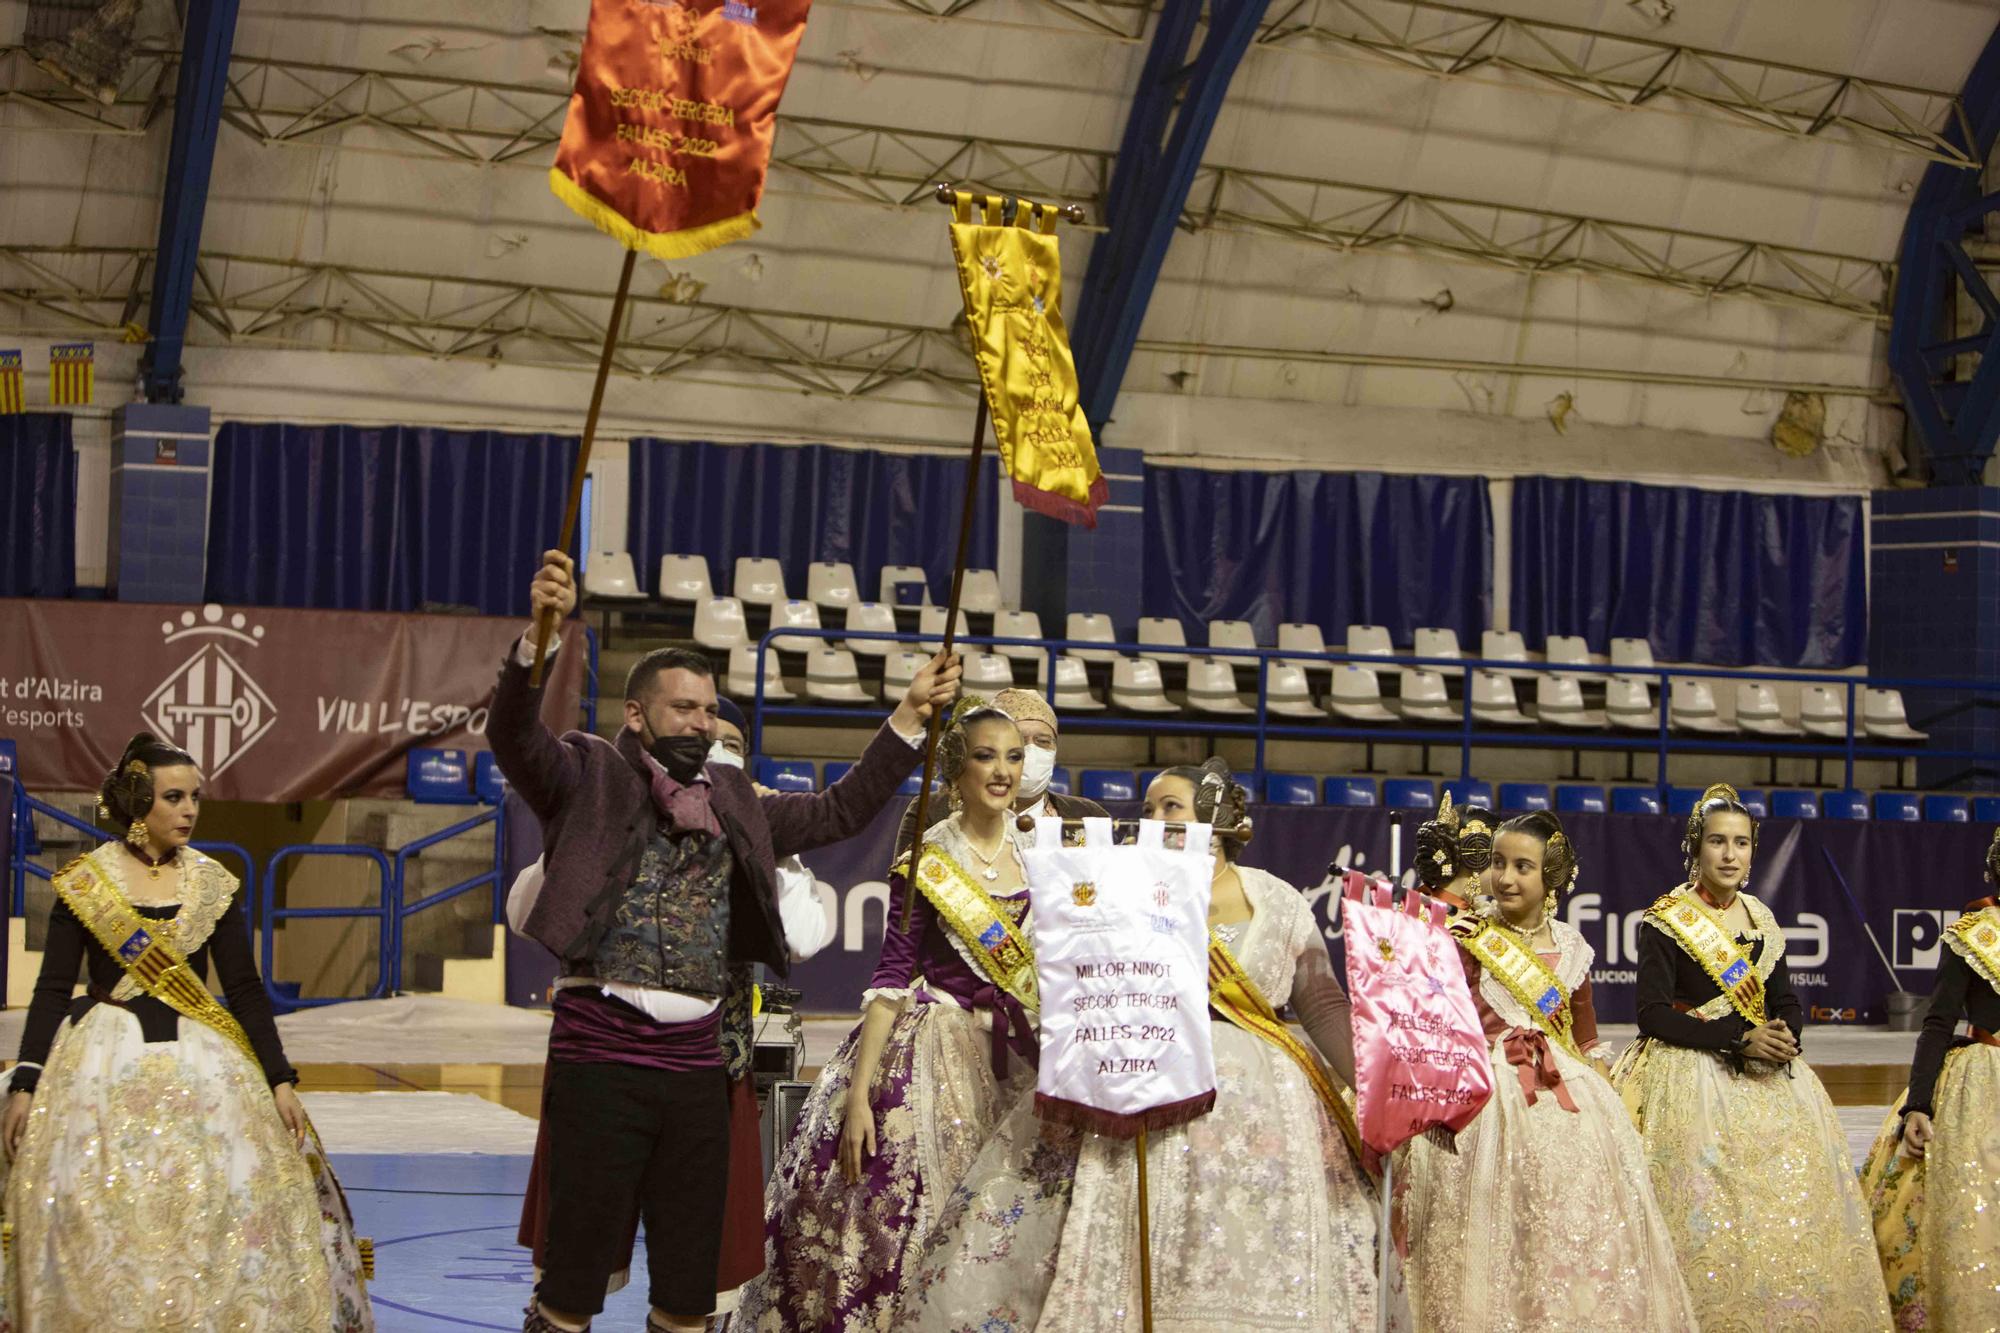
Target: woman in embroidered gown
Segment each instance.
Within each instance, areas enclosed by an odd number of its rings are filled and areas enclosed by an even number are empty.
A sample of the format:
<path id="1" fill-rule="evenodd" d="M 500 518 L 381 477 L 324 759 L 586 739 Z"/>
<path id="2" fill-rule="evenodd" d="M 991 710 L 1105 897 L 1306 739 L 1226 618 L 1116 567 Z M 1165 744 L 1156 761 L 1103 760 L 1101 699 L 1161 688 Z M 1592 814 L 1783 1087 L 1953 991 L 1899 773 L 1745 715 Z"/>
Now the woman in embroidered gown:
<path id="1" fill-rule="evenodd" d="M 348 1211 L 299 1101 L 252 950 L 236 879 L 189 845 L 199 811 L 201 779 L 190 756 L 141 732 L 100 791 L 100 811 L 125 834 L 66 866 L 54 879 L 57 898 L 0 1133 L 10 1161 L 3 1212 L 13 1229 L 0 1326 L 29 1333 L 102 1333 L 106 1330 L 246 1330 L 250 1333 L 353 1333 L 373 1327 Z M 171 1004 L 140 986 L 106 947 L 136 940 L 142 930 L 188 963 L 193 975 Z M 229 1002 L 225 1010 L 202 985 L 212 958 Z M 89 995 L 70 1001 L 80 971 L 86 971 Z"/>
<path id="2" fill-rule="evenodd" d="M 1376 1201 L 1324 1099 L 1338 1095 L 1302 1045 L 1291 1054 L 1218 1014 L 1211 1023 L 1217 1082 L 1215 1109 L 1195 1121 L 1147 1134 L 1154 1328 L 1162 1333 L 1215 1333 L 1219 1330 L 1343 1330 L 1375 1327 Z M 951 1200 L 910 1285 L 897 1329 L 935 1333 L 1135 1333 L 1141 1326 L 1135 1143 L 1039 1123 L 1027 1094 L 1017 1101 Z M 1272 1005 L 1289 1001 L 1321 1057 L 1351 1084 L 1353 1060 L 1349 1007 L 1313 913 L 1300 892 L 1272 875 L 1233 863 L 1238 843 L 1218 838 L 1209 924 L 1260 995 Z M 1243 821 L 1246 794 L 1219 759 L 1202 768 L 1168 768 L 1146 790 L 1144 817 L 1235 826 Z"/>
<path id="3" fill-rule="evenodd" d="M 2000 1328 L 2000 1220 L 1993 1205 L 1994 1183 L 2000 1179 L 2000 1000 L 2000 901 L 1989 895 L 1967 905 L 1965 913 L 1946 930 L 1944 952 L 1905 1093 L 1887 1117 L 1862 1175 L 1871 1206 L 1877 1247 L 1897 1330 Z M 1986 855 L 1986 882 L 2000 885 L 2000 832 Z M 1969 1020 L 1970 1035 L 1953 1040 L 1960 1018 Z"/>
<path id="4" fill-rule="evenodd" d="M 955 812 L 926 835 L 924 859 L 913 874 L 905 862 L 893 870 L 883 946 L 859 1025 L 822 1070 L 766 1189 L 766 1270 L 748 1285 L 729 1327 L 739 1333 L 857 1333 L 888 1328 L 912 1256 L 1004 1105 L 1033 1080 L 1035 967 L 1028 946 L 1026 878 L 1015 844 L 1011 808 L 1024 754 L 1019 730 L 1009 716 L 968 695 L 939 744 L 940 764 Z M 920 893 L 905 931 L 904 903 L 914 880 Z"/>
<path id="5" fill-rule="evenodd" d="M 1755 823 L 1733 787 L 1712 785 L 1692 812 L 1683 842 L 1689 880 L 1647 909 L 1638 952 L 1638 1040 L 1620 1059 L 1612 1077 L 1640 1126 L 1655 1194 L 1667 1220 L 1701 1327 L 1709 1333 L 1753 1329 L 1782 1333 L 1873 1333 L 1891 1326 L 1887 1300 L 1846 1138 L 1827 1093 L 1799 1053 L 1803 1011 L 1787 980 L 1782 929 L 1766 905 L 1745 893 L 1756 841 Z"/>
<path id="6" fill-rule="evenodd" d="M 1649 1189 L 1641 1144 L 1615 1092 L 1588 1056 L 1598 1041 L 1588 978 L 1593 954 L 1577 930 L 1557 917 L 1558 895 L 1574 883 L 1575 857 L 1555 815 L 1540 811 L 1502 823 L 1493 845 L 1493 912 L 1459 914 L 1451 924 L 1491 1049 L 1495 1094 L 1473 1123 L 1456 1137 L 1456 1153 L 1412 1152 L 1402 1206 L 1411 1254 L 1410 1279 L 1419 1328 L 1444 1333 L 1527 1333 L 1531 1330 L 1578 1329 L 1685 1333 L 1696 1326 L 1665 1223 Z"/>

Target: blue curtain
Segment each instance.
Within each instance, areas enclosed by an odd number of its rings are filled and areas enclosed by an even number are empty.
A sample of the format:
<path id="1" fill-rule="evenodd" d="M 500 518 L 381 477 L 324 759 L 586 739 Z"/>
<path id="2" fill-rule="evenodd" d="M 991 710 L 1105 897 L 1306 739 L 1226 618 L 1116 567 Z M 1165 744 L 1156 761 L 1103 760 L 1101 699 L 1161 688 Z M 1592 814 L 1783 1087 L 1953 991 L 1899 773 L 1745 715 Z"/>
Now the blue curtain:
<path id="1" fill-rule="evenodd" d="M 76 461 L 69 414 L 60 413 L 0 414 L 0 596 L 68 597 L 75 589 Z"/>
<path id="2" fill-rule="evenodd" d="M 430 604 L 469 606 L 488 614 L 525 614 L 527 584 L 558 533 L 578 441 L 567 437 L 399 427 L 374 427 L 224 423 L 215 446 L 206 596 L 217 602 L 336 609 L 408 611 Z"/>
<path id="3" fill-rule="evenodd" d="M 1146 471 L 1146 539 L 1142 586 L 1146 615 L 1180 619 L 1191 642 L 1205 642 L 1204 622 L 1219 619 L 1248 620 L 1262 643 L 1274 643 L 1279 623 L 1317 623 L 1332 644 L 1343 641 L 1347 624 L 1384 624 L 1399 645 L 1409 644 L 1418 627 L 1450 628 L 1472 646 L 1487 623 L 1491 594 L 1492 515 L 1484 479 L 1371 473 L 1257 472 L 1149 466 Z"/>
<path id="4" fill-rule="evenodd" d="M 653 591 L 664 554 L 702 554 L 720 593 L 728 589 L 738 557 L 777 558 L 792 596 L 803 596 L 810 562 L 851 562 L 865 600 L 877 599 L 876 572 L 886 564 L 924 567 L 934 602 L 946 601 L 961 515 L 967 458 L 962 455 L 912 455 L 810 445 L 735 444 L 638 438 L 630 442 L 628 544 L 642 588 Z M 989 465 L 983 477 L 968 562 L 973 568 L 995 565 L 995 469 Z"/>
<path id="5" fill-rule="evenodd" d="M 1565 478 L 1523 477 L 1514 482 L 1512 553 L 1512 621 L 1533 647 L 1552 634 L 1581 635 L 1600 653 L 1615 636 L 1647 639 L 1659 660 L 1730 666 L 1837 668 L 1861 663 L 1867 654 L 1864 513 L 1860 497 L 1808 497 L 1700 490 Z"/>

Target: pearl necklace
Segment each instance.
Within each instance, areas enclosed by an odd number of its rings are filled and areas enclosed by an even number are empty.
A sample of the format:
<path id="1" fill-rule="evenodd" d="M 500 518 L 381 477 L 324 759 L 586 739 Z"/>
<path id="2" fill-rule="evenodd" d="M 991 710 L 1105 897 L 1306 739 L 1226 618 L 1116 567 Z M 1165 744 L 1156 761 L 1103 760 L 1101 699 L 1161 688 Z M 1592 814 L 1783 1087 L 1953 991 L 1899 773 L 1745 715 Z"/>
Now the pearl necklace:
<path id="1" fill-rule="evenodd" d="M 998 881 L 999 872 L 995 863 L 1003 852 L 1009 849 L 1013 842 L 1013 835 L 1003 827 L 1002 836 L 993 853 L 989 855 L 981 850 L 968 833 L 964 836 L 966 844 L 983 863 L 985 867 L 980 873 L 983 879 L 989 882 Z"/>

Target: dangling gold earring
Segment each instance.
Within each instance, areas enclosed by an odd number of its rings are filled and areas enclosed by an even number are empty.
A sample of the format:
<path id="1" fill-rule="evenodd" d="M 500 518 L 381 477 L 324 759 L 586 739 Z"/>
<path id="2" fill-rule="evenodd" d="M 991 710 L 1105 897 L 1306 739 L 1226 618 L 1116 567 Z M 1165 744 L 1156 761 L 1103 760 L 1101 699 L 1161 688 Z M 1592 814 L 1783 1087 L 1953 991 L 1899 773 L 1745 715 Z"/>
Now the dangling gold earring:
<path id="1" fill-rule="evenodd" d="M 1553 889 L 1545 890 L 1545 895 L 1543 904 L 1545 922 L 1552 922 L 1556 919 L 1559 908 L 1559 902 L 1557 894 Z"/>
<path id="2" fill-rule="evenodd" d="M 148 839 L 148 829 L 144 819 L 134 819 L 129 827 L 124 840 L 134 848 L 141 851 L 145 850 Z"/>

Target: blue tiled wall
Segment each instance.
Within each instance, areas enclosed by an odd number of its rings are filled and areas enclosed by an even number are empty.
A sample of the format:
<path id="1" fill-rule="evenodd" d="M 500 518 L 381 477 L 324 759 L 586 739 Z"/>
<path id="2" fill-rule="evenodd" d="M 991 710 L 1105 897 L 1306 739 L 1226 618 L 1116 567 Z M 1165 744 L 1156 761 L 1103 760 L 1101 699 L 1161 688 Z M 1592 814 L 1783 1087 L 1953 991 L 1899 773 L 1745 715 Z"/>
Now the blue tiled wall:
<path id="1" fill-rule="evenodd" d="M 133 403 L 119 409 L 114 416 L 110 522 L 109 584 L 113 596 L 127 602 L 199 603 L 203 598 L 211 446 L 208 408 Z"/>

